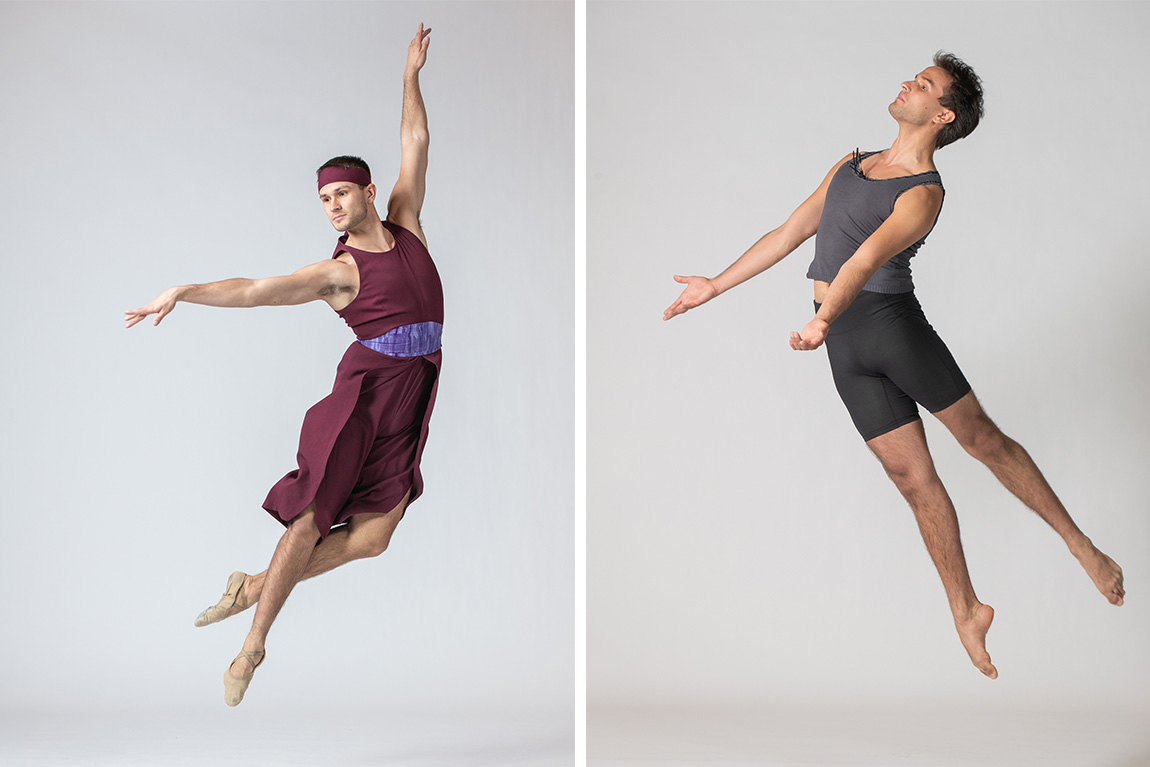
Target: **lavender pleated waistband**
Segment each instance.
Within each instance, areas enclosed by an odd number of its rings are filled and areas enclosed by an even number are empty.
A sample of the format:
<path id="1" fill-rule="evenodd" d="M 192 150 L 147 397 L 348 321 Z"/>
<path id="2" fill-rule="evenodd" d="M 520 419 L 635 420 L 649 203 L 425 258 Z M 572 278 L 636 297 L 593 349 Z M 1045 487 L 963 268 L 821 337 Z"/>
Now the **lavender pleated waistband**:
<path id="1" fill-rule="evenodd" d="M 441 348 L 442 324 L 435 322 L 424 322 L 397 327 L 378 337 L 358 342 L 378 352 L 395 357 L 415 357 L 433 353 Z"/>

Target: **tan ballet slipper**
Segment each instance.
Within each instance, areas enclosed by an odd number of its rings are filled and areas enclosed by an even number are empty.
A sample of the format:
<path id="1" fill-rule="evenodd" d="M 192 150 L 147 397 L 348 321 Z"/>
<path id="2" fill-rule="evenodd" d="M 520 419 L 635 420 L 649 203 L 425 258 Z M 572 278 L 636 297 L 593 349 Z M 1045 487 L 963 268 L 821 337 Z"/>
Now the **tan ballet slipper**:
<path id="1" fill-rule="evenodd" d="M 252 671 L 245 675 L 237 677 L 230 672 L 230 666 L 225 672 L 223 681 L 225 690 L 224 700 L 227 705 L 233 707 L 237 705 L 242 701 L 246 691 L 252 680 L 256 668 L 262 663 L 266 656 L 264 649 L 258 651 L 242 651 L 236 658 L 243 657 L 252 665 Z"/>
<path id="2" fill-rule="evenodd" d="M 226 589 L 217 604 L 206 609 L 198 615 L 194 622 L 194 626 L 203 627 L 220 621 L 229 616 L 229 612 L 232 607 L 238 607 L 240 612 L 247 609 L 250 605 L 246 594 L 243 588 L 246 576 L 244 572 L 236 571 L 229 576 Z"/>

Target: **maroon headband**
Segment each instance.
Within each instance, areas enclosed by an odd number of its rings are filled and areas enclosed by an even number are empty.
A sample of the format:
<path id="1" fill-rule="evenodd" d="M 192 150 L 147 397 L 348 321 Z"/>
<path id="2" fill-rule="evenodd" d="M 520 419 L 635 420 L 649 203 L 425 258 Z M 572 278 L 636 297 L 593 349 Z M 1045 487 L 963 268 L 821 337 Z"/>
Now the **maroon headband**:
<path id="1" fill-rule="evenodd" d="M 318 190 L 333 182 L 347 181 L 365 187 L 371 183 L 370 174 L 361 168 L 355 167 L 326 167 L 320 171 L 318 179 Z"/>

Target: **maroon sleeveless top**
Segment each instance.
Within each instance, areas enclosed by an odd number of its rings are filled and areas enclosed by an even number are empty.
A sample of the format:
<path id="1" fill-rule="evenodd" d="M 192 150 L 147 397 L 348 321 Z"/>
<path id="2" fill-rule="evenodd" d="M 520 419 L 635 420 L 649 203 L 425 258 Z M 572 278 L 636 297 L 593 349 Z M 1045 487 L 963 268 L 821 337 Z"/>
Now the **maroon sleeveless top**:
<path id="1" fill-rule="evenodd" d="M 444 305 L 442 285 L 438 272 L 427 249 L 416 235 L 403 227 L 385 220 L 382 225 L 395 237 L 395 246 L 387 252 L 364 251 L 347 245 L 348 233 L 340 237 L 332 258 L 346 251 L 354 258 L 359 274 L 360 287 L 358 294 L 348 306 L 337 312 L 361 340 L 378 337 L 397 327 L 426 322 L 443 323 Z"/>

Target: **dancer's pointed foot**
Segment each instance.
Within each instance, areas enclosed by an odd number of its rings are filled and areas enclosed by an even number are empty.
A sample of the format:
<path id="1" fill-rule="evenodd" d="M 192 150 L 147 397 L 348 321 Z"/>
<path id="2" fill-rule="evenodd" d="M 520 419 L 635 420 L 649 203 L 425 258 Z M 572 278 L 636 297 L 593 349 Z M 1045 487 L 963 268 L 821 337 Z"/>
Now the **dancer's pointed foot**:
<path id="1" fill-rule="evenodd" d="M 990 658 L 985 646 L 985 638 L 994 617 L 994 611 L 991 606 L 979 603 L 969 612 L 960 618 L 956 613 L 955 624 L 961 641 L 968 653 L 973 664 L 984 674 L 992 679 L 997 678 L 998 673 Z"/>
<path id="2" fill-rule="evenodd" d="M 1112 605 L 1121 606 L 1124 602 L 1124 590 L 1122 569 L 1114 560 L 1090 544 L 1088 548 L 1073 553 L 1086 571 L 1099 591 Z"/>
<path id="3" fill-rule="evenodd" d="M 254 671 L 263 661 L 266 656 L 264 649 L 251 651 L 243 650 L 233 661 L 223 678 L 225 691 L 224 698 L 226 705 L 234 707 L 241 702 L 254 675 Z"/>
<path id="4" fill-rule="evenodd" d="M 197 627 L 203 627 L 220 621 L 226 618 L 239 613 L 251 606 L 255 602 L 249 598 L 252 577 L 242 572 L 237 571 L 232 573 L 227 582 L 226 590 L 216 605 L 208 608 L 199 614 L 193 623 Z"/>

